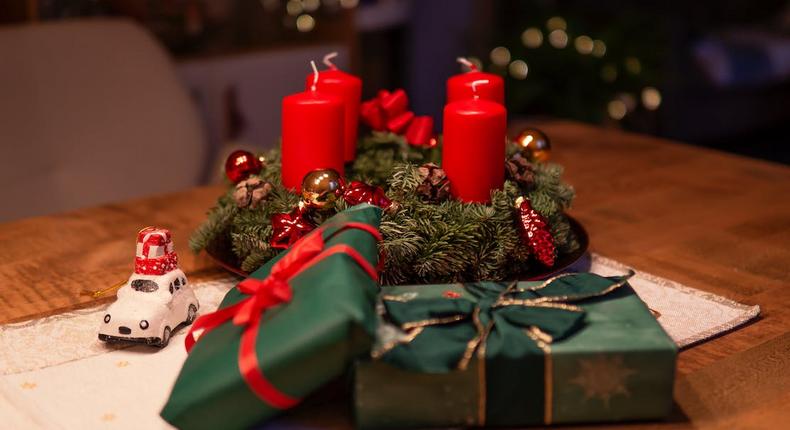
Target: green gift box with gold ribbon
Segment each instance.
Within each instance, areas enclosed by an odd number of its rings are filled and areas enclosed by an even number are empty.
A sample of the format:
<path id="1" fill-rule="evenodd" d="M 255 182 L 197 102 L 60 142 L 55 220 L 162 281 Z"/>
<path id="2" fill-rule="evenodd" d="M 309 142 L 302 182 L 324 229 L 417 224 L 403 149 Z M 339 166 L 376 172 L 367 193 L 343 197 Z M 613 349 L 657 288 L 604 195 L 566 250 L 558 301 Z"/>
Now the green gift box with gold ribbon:
<path id="1" fill-rule="evenodd" d="M 603 277 L 588 273 L 560 275 L 543 282 L 481 283 L 384 287 L 380 299 L 379 312 L 381 320 L 371 360 L 359 361 L 355 370 L 354 395 L 356 421 L 359 428 L 388 428 L 454 426 L 518 426 L 539 424 L 659 419 L 667 415 L 671 408 L 677 348 L 626 281 L 631 276 Z"/>
<path id="2" fill-rule="evenodd" d="M 203 315 L 194 322 L 185 340 L 189 354 L 161 414 L 163 418 L 178 428 L 191 429 L 219 429 L 248 428 L 298 404 L 301 399 L 346 371 L 356 357 L 368 352 L 373 343 L 377 320 L 375 304 L 379 289 L 377 269 L 380 209 L 364 203 L 337 214 L 244 280 L 228 293 L 216 312 Z"/>

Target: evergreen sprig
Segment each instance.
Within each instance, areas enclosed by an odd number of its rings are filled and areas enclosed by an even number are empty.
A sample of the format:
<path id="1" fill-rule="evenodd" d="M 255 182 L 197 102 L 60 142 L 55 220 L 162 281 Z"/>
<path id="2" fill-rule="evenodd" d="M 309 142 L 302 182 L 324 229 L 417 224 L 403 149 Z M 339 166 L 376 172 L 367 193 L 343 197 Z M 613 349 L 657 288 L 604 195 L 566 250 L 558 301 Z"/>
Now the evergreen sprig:
<path id="1" fill-rule="evenodd" d="M 355 162 L 346 173 L 347 177 L 383 186 L 389 198 L 398 203 L 399 210 L 385 212 L 380 227 L 383 237 L 379 247 L 384 259 L 383 284 L 440 283 L 461 281 L 509 279 L 527 271 L 536 264 L 518 234 L 514 205 L 515 198 L 525 195 L 531 199 L 532 207 L 548 219 L 559 254 L 574 252 L 578 244 L 564 211 L 570 206 L 574 195 L 573 189 L 561 181 L 562 167 L 554 164 L 534 164 L 534 186 L 523 191 L 516 182 L 506 181 L 503 190 L 493 191 L 490 204 L 463 203 L 455 200 L 433 203 L 425 201 L 416 190 L 423 180 L 418 170 L 420 164 L 439 161 L 441 145 L 431 148 L 416 148 L 408 145 L 401 136 L 385 133 L 375 133 L 362 139 Z M 217 206 L 210 211 L 207 220 L 194 232 L 189 246 L 195 252 L 205 249 L 240 266 L 245 271 L 252 271 L 280 252 L 268 245 L 272 234 L 271 218 L 274 214 L 290 212 L 299 201 L 299 197 L 285 189 L 280 182 L 279 151 L 273 150 L 264 155 L 267 161 L 259 177 L 272 183 L 273 188 L 267 201 L 258 208 L 238 208 L 232 196 L 234 187 L 218 199 Z M 336 210 L 346 209 L 346 203 L 339 201 Z"/>

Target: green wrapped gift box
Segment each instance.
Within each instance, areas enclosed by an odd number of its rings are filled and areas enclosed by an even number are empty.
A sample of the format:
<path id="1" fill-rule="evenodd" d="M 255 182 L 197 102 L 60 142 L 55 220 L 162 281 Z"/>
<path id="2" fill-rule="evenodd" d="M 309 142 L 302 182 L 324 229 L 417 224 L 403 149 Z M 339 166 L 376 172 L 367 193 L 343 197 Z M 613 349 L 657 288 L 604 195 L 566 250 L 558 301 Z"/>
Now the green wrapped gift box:
<path id="1" fill-rule="evenodd" d="M 354 387 L 356 420 L 359 428 L 385 428 L 459 426 L 519 426 L 537 424 L 659 419 L 670 412 L 677 348 L 626 281 L 629 276 L 607 278 L 586 273 L 559 276 L 545 282 L 489 283 L 384 287 L 381 295 L 380 312 L 383 316 L 373 354 L 374 359 L 357 362 Z"/>
<path id="2" fill-rule="evenodd" d="M 258 270 L 227 294 L 217 312 L 203 316 L 193 324 L 194 335 L 204 326 L 208 327 L 191 350 L 161 415 L 175 427 L 188 429 L 247 428 L 273 416 L 344 372 L 357 356 L 370 351 L 376 326 L 375 301 L 379 288 L 375 279 L 378 256 L 376 239 L 381 210 L 371 205 L 359 205 L 338 214 Z M 254 288 L 258 288 L 253 295 L 242 293 Z"/>

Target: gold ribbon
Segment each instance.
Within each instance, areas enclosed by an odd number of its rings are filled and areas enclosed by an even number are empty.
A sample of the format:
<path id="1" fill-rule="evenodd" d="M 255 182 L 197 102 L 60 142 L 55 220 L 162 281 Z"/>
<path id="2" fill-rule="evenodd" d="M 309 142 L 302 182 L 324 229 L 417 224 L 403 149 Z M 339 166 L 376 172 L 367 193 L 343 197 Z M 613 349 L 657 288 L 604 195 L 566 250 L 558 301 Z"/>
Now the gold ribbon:
<path id="1" fill-rule="evenodd" d="M 554 276 L 533 287 L 525 288 L 516 288 L 519 281 L 513 281 L 499 296 L 490 309 L 494 309 L 509 306 L 539 307 L 560 309 L 573 312 L 585 312 L 581 307 L 567 303 L 585 300 L 606 295 L 626 284 L 629 278 L 635 274 L 630 270 L 624 279 L 614 283 L 600 292 L 586 295 L 541 297 L 532 299 L 517 299 L 506 296 L 517 292 L 536 291 L 546 287 L 558 279 L 576 274 L 566 273 Z M 476 336 L 468 342 L 465 350 L 456 367 L 459 371 L 466 371 L 473 358 L 477 358 L 478 372 L 478 389 L 477 426 L 486 426 L 486 380 L 485 353 L 487 339 L 494 325 L 492 320 L 484 326 L 480 320 L 480 308 L 476 307 L 472 313 L 471 318 L 477 332 Z M 529 326 L 524 329 L 524 333 L 535 342 L 537 346 L 544 354 L 544 424 L 551 424 L 553 417 L 553 361 L 551 352 L 552 336 L 535 326 Z M 407 335 L 403 337 L 393 340 L 371 354 L 374 359 L 378 359 L 400 344 L 407 344 L 414 340 L 427 326 L 450 324 L 466 320 L 471 316 L 464 314 L 405 323 L 400 327 Z M 381 298 L 388 301 L 408 302 L 418 296 L 405 298 L 401 296 L 386 295 Z"/>
<path id="2" fill-rule="evenodd" d="M 88 290 L 82 290 L 79 294 L 86 296 L 96 299 L 116 290 L 123 286 L 128 281 L 124 280 L 118 282 L 107 288 L 92 291 Z"/>

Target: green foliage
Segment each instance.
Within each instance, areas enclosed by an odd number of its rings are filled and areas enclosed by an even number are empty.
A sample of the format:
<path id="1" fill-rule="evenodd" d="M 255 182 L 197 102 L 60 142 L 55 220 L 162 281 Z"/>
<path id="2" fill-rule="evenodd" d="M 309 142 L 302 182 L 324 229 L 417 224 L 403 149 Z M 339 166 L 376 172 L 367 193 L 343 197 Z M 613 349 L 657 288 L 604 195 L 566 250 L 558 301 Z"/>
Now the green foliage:
<path id="1" fill-rule="evenodd" d="M 515 198 L 527 194 L 536 210 L 548 218 L 558 251 L 562 253 L 573 252 L 578 245 L 564 212 L 573 200 L 573 189 L 561 181 L 562 167 L 551 164 L 535 164 L 535 187 L 527 192 L 511 181 L 506 181 L 504 189 L 492 192 L 491 204 L 475 204 L 449 200 L 437 204 L 424 201 L 416 191 L 423 180 L 418 171 L 419 164 L 439 161 L 440 147 L 425 149 L 410 147 L 399 135 L 376 133 L 364 138 L 360 144 L 356 161 L 346 173 L 347 177 L 384 186 L 388 196 L 399 205 L 399 209 L 385 212 L 380 228 L 384 239 L 379 246 L 385 261 L 382 279 L 383 284 L 432 283 L 478 280 L 498 280 L 510 278 L 527 271 L 535 263 L 518 235 L 514 205 Z M 268 244 L 272 233 L 270 219 L 275 213 L 289 212 L 298 202 L 299 198 L 281 187 L 279 153 L 273 150 L 265 155 L 268 163 L 259 176 L 275 185 L 268 200 L 259 209 L 237 208 L 232 196 L 233 186 L 220 199 L 204 223 L 193 235 L 190 245 L 195 253 L 205 248 L 233 262 L 246 271 L 252 271 L 278 253 Z M 341 200 L 336 210 L 344 210 L 347 206 Z"/>
<path id="2" fill-rule="evenodd" d="M 405 162 L 420 164 L 431 162 L 438 163 L 441 155 L 439 144 L 433 148 L 416 148 L 408 144 L 403 136 L 387 132 L 374 132 L 364 138 L 359 142 L 357 156 L 350 170 L 345 173 L 350 178 L 381 186 L 386 185 L 396 165 Z"/>

